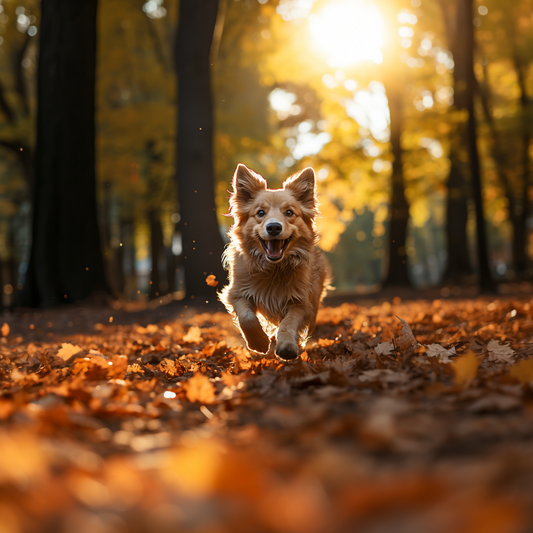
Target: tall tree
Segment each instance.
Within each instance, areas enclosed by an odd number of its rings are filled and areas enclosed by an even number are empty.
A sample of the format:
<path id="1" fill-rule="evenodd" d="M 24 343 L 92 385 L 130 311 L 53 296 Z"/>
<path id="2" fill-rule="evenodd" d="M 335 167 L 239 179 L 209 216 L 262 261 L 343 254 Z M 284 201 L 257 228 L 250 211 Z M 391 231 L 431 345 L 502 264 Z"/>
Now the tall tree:
<path id="1" fill-rule="evenodd" d="M 95 184 L 95 69 L 97 0 L 74 2 L 70 0 L 43 0 L 42 5 L 38 75 L 37 139 L 35 152 L 33 234 L 31 253 L 22 300 L 23 305 L 48 307 L 67 302 L 75 302 L 107 289 L 101 252 L 97 218 Z"/>
<path id="2" fill-rule="evenodd" d="M 473 0 L 459 0 L 457 12 L 457 34 L 462 40 L 461 46 L 456 42 L 455 51 L 456 64 L 455 68 L 458 72 L 458 76 L 461 82 L 455 86 L 455 98 L 457 107 L 467 110 L 468 115 L 466 133 L 466 145 L 467 145 L 473 197 L 475 207 L 476 223 L 476 237 L 479 278 L 479 284 L 482 291 L 493 291 L 494 287 L 489 266 L 487 237 L 486 232 L 482 190 L 480 162 L 477 144 L 477 123 L 474 100 L 476 89 L 476 80 L 474 70 L 474 51 L 475 47 L 473 17 Z M 449 211 L 449 215 L 453 216 Z"/>
<path id="3" fill-rule="evenodd" d="M 446 209 L 447 265 L 443 281 L 460 284 L 472 271 L 470 260 L 467 231 L 468 213 L 468 203 L 471 196 L 471 188 L 467 175 L 467 169 L 462 162 L 468 157 L 464 154 L 466 143 L 466 128 L 460 122 L 454 129 L 451 136 L 449 159 L 450 159 L 450 168 L 446 184 L 448 192 Z M 467 83 L 468 69 L 465 63 L 469 51 L 465 50 L 467 35 L 459 32 L 458 25 L 460 13 L 458 7 L 461 0 L 454 2 L 439 0 L 444 17 L 447 41 L 455 63 L 455 68 L 453 72 L 453 81 L 455 93 L 454 108 L 458 111 L 466 107 L 463 96 Z M 468 19 L 472 27 L 471 15 Z"/>
<path id="4" fill-rule="evenodd" d="M 215 206 L 213 163 L 213 110 L 211 88 L 211 67 L 210 60 L 211 48 L 218 9 L 218 0 L 182 0 L 180 4 L 178 33 L 176 45 L 176 66 L 178 78 L 178 106 L 177 179 L 182 227 L 183 257 L 187 297 L 214 296 L 214 290 L 205 283 L 206 275 L 214 274 L 220 282 L 226 277 L 221 265 L 223 243 L 219 230 Z"/>
<path id="5" fill-rule="evenodd" d="M 405 126 L 404 118 L 406 105 L 405 90 L 405 81 L 399 83 L 399 79 L 406 80 L 407 76 L 407 67 L 401 59 L 397 41 L 392 41 L 383 48 L 383 73 L 382 78 L 388 103 L 390 118 L 390 144 L 393 157 L 391 181 L 391 194 L 390 198 L 388 270 L 384 283 L 385 286 L 405 286 L 410 285 L 408 272 L 406 248 L 407 230 L 409 219 L 409 206 L 405 194 L 404 155 L 401 139 Z M 398 30 L 398 22 L 395 18 L 388 20 L 388 30 L 397 34 Z M 395 6 L 399 11 L 403 2 L 399 2 Z"/>
<path id="6" fill-rule="evenodd" d="M 389 245 L 388 271 L 384 285 L 389 286 L 405 286 L 410 285 L 408 274 L 406 247 L 407 229 L 409 218 L 409 207 L 405 194 L 405 184 L 403 168 L 403 150 L 401 144 L 401 135 L 403 131 L 404 95 L 402 85 L 397 82 L 396 76 L 392 77 L 392 69 L 386 76 L 384 84 L 389 105 L 390 117 L 390 140 L 393 157 L 391 182 Z"/>

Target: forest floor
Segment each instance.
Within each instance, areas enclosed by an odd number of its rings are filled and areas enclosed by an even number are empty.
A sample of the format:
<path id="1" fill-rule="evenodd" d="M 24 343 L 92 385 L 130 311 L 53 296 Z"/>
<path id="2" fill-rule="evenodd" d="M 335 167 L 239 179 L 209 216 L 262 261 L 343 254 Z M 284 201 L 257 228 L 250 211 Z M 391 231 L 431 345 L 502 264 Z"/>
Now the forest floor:
<path id="1" fill-rule="evenodd" d="M 210 533 L 517 533 L 533 531 L 533 309 L 530 295 L 520 294 L 492 297 L 408 300 L 369 297 L 348 303 L 331 300 L 319 313 L 317 328 L 300 360 L 291 364 L 250 355 L 230 317 L 216 306 L 193 309 L 179 303 L 138 311 L 82 307 L 3 315 L 0 347 L 0 533 L 168 533 L 173 532 Z"/>

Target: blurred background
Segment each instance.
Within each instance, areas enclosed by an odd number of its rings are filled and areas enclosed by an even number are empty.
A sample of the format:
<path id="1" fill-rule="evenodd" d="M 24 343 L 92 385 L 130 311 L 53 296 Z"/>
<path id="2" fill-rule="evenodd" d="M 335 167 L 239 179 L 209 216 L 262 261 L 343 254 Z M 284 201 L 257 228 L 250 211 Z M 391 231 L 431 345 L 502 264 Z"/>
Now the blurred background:
<path id="1" fill-rule="evenodd" d="M 533 1 L 527 0 L 376 0 L 219 0 L 210 51 L 211 97 L 214 107 L 213 156 L 215 200 L 220 233 L 223 237 L 232 221 L 225 216 L 232 172 L 240 161 L 264 176 L 272 188 L 278 187 L 287 176 L 306 166 L 314 166 L 319 180 L 321 245 L 332 265 L 337 289 L 370 293 L 384 285 L 424 287 L 441 286 L 442 296 L 459 293 L 463 286 L 528 280 L 531 275 L 531 146 L 532 124 Z M 181 205 L 189 202 L 185 192 L 178 194 L 176 183 L 176 153 L 179 148 L 175 41 L 179 25 L 179 0 L 99 0 L 97 22 L 96 115 L 96 159 L 97 207 L 104 269 L 111 293 L 128 301 L 185 298 Z M 3 306 L 12 306 L 24 287 L 32 237 L 32 162 L 36 140 L 37 75 L 40 35 L 40 2 L 33 0 L 0 0 L 0 282 Z"/>

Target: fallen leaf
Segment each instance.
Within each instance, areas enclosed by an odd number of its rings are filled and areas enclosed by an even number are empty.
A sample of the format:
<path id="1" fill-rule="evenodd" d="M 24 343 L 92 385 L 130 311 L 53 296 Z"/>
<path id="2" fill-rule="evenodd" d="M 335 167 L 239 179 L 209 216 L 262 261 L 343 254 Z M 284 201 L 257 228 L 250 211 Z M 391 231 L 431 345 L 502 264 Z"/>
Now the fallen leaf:
<path id="1" fill-rule="evenodd" d="M 207 376 L 197 371 L 187 382 L 184 386 L 187 398 L 190 402 L 198 402 L 204 404 L 211 404 L 215 399 L 215 388 Z"/>
<path id="2" fill-rule="evenodd" d="M 232 374 L 227 371 L 222 373 L 221 377 L 224 384 L 230 387 L 236 387 L 243 379 L 245 375 L 243 374 L 237 374 L 239 375 Z"/>
<path id="3" fill-rule="evenodd" d="M 196 344 L 201 342 L 202 341 L 201 330 L 200 328 L 196 326 L 192 326 L 189 330 L 187 334 L 183 337 L 183 341 L 189 343 Z"/>
<path id="4" fill-rule="evenodd" d="M 464 387 L 468 387 L 468 386 L 476 376 L 479 365 L 479 361 L 472 352 L 470 352 L 456 359 L 452 364 L 455 374 L 455 380 L 458 385 L 462 385 Z"/>
<path id="5" fill-rule="evenodd" d="M 513 350 L 509 345 L 505 344 L 500 344 L 500 342 L 493 339 L 488 342 L 487 349 L 489 353 L 489 361 L 502 362 L 508 363 L 510 364 L 514 363 L 513 356 L 515 352 Z"/>
<path id="6" fill-rule="evenodd" d="M 208 275 L 206 279 L 206 284 L 212 287 L 214 287 L 218 286 L 219 282 L 216 280 L 216 276 L 212 275 Z"/>
<path id="7" fill-rule="evenodd" d="M 394 346 L 393 342 L 389 341 L 387 342 L 382 342 L 378 344 L 375 348 L 375 353 L 378 355 L 388 355 L 394 352 Z"/>
<path id="8" fill-rule="evenodd" d="M 509 371 L 510 375 L 522 383 L 528 383 L 533 381 L 533 358 L 528 360 L 523 360 L 512 366 Z"/>
<path id="9" fill-rule="evenodd" d="M 166 374 L 167 378 L 171 378 L 175 376 L 180 374 L 176 366 L 176 361 L 166 358 L 159 363 L 158 368 L 160 371 Z"/>
<path id="10" fill-rule="evenodd" d="M 10 328 L 8 324 L 5 322 L 4 322 L 0 329 L 0 332 L 3 337 L 7 337 L 8 336 L 10 332 Z"/>
<path id="11" fill-rule="evenodd" d="M 402 328 L 398 337 L 397 342 L 400 351 L 404 351 L 412 346 L 416 346 L 419 344 L 414 335 L 409 325 L 404 320 L 397 316 L 396 317 L 402 323 Z"/>
<path id="12" fill-rule="evenodd" d="M 74 355 L 78 353 L 83 350 L 79 346 L 70 344 L 68 343 L 62 343 L 62 348 L 58 351 L 57 356 L 61 358 L 66 361 L 67 360 Z"/>
<path id="13" fill-rule="evenodd" d="M 426 353 L 427 357 L 437 357 L 441 363 L 451 363 L 453 359 L 450 359 L 450 356 L 456 356 L 455 346 L 449 350 L 445 349 L 445 348 L 438 344 L 430 344 L 427 348 Z"/>
<path id="14" fill-rule="evenodd" d="M 321 347 L 328 347 L 334 344 L 335 342 L 334 340 L 328 339 L 318 339 L 318 345 Z"/>

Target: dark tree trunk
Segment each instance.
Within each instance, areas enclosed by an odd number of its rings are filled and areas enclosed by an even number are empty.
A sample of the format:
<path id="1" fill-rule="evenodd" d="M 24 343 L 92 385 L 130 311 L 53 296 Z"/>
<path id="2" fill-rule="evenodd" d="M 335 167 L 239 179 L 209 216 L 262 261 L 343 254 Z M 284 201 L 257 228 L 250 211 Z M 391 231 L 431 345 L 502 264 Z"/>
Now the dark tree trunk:
<path id="1" fill-rule="evenodd" d="M 448 262 L 442 281 L 446 283 L 462 284 L 467 276 L 472 274 L 467 234 L 468 204 L 471 197 L 471 188 L 461 161 L 464 148 L 467 143 L 466 138 L 466 128 L 459 123 L 452 135 L 449 158 L 450 162 L 450 169 L 446 183 L 448 191 L 446 211 L 447 215 L 446 224 L 447 248 Z M 455 5 L 447 0 L 440 0 L 441 8 L 443 13 L 448 44 L 454 58 L 455 66 L 453 75 L 455 92 L 454 105 L 456 109 L 463 109 L 465 105 L 463 94 L 467 81 L 467 69 L 465 63 L 465 35 L 459 32 L 458 27 L 465 21 L 459 21 L 460 13 L 459 4 L 464 0 L 457 0 Z M 471 15 L 468 19 L 472 25 Z"/>
<path id="2" fill-rule="evenodd" d="M 107 289 L 101 251 L 97 219 L 95 171 L 95 72 L 97 0 L 85 0 L 81 2 L 69 0 L 43 0 L 40 36 L 40 49 L 38 71 L 38 95 L 37 140 L 35 154 L 33 236 L 30 260 L 22 301 L 23 305 L 48 307 L 63 303 L 82 300 Z"/>
<path id="3" fill-rule="evenodd" d="M 406 247 L 407 227 L 409 219 L 409 206 L 406 199 L 403 169 L 403 151 L 401 145 L 401 136 L 403 129 L 403 117 L 404 95 L 402 85 L 395 80 L 388 80 L 385 84 L 386 93 L 389 105 L 390 117 L 390 140 L 394 159 L 392 169 L 391 213 L 389 235 L 389 269 L 384 286 L 406 286 L 410 285 L 408 273 Z"/>
<path id="4" fill-rule="evenodd" d="M 530 133 L 530 123 L 528 117 L 528 113 L 530 102 L 527 92 L 526 78 L 519 53 L 515 48 L 514 57 L 514 64 L 520 90 L 520 102 L 522 137 L 522 186 L 521 197 L 516 215 L 515 229 L 513 243 L 513 248 L 515 263 L 515 271 L 523 278 L 528 267 L 527 241 L 528 237 L 527 221 L 531 208 L 529 198 L 530 172 L 530 159 L 529 150 L 531 138 Z"/>
<path id="5" fill-rule="evenodd" d="M 151 255 L 152 263 L 149 298 L 153 299 L 163 294 L 163 284 L 161 278 L 162 254 L 163 256 L 164 247 L 161 223 L 158 212 L 154 210 L 151 210 L 148 215 L 151 234 L 150 245 L 151 243 Z"/>
<path id="6" fill-rule="evenodd" d="M 8 276 L 9 282 L 12 286 L 13 290 L 11 298 L 11 302 L 17 301 L 18 295 L 18 278 L 19 262 L 16 243 L 14 222 L 12 218 L 9 231 L 9 251 L 10 253 L 8 263 Z"/>
<path id="7" fill-rule="evenodd" d="M 203 296 L 215 298 L 215 290 L 205 283 L 206 276 L 213 273 L 221 283 L 226 277 L 220 262 L 223 250 L 223 241 L 220 235 L 215 206 L 213 163 L 213 117 L 210 72 L 210 51 L 217 14 L 218 0 L 180 0 L 179 23 L 176 52 L 176 63 L 178 79 L 178 105 L 177 180 L 182 224 L 183 256 L 187 297 L 191 298 Z"/>
<path id="8" fill-rule="evenodd" d="M 127 299 L 135 299 L 137 296 L 137 285 L 135 248 L 134 231 L 134 225 L 133 220 L 128 219 L 121 222 L 121 228 L 124 258 L 123 267 L 125 281 L 124 282 L 124 294 Z"/>
<path id="9" fill-rule="evenodd" d="M 468 185 L 460 169 L 460 164 L 457 159 L 457 155 L 451 150 L 450 157 L 451 166 L 447 181 L 447 186 L 448 192 L 446 210 L 446 232 L 448 241 L 448 258 L 446 270 L 443 278 L 444 282 L 460 284 L 464 281 L 464 276 L 472 274 L 467 238 L 468 206 Z"/>
<path id="10" fill-rule="evenodd" d="M 528 233 L 527 221 L 530 213 L 531 207 L 529 197 L 530 173 L 530 158 L 529 154 L 530 136 L 528 129 L 527 119 L 524 118 L 524 130 L 522 140 L 522 165 L 523 169 L 522 182 L 522 204 L 514 226 L 513 252 L 515 271 L 521 278 L 525 277 L 529 264 L 529 259 L 527 251 Z M 527 112 L 524 108 L 523 113 Z"/>
<path id="11" fill-rule="evenodd" d="M 463 41 L 461 48 L 456 41 L 455 57 L 460 58 L 458 70 L 457 62 L 455 68 L 462 83 L 456 86 L 456 91 L 458 106 L 467 110 L 468 114 L 467 131 L 467 143 L 470 167 L 473 197 L 476 216 L 476 231 L 477 253 L 480 290 L 492 292 L 496 289 L 490 273 L 482 191 L 481 173 L 477 141 L 477 122 L 475 114 L 474 96 L 476 91 L 476 83 L 474 71 L 474 47 L 473 0 L 459 0 L 457 16 L 457 34 Z"/>
<path id="12" fill-rule="evenodd" d="M 169 249 L 167 249 L 166 254 L 167 277 L 168 279 L 168 293 L 173 294 L 176 290 L 176 285 L 175 281 L 176 277 L 177 259 L 175 255 L 172 252 L 172 247 Z"/>

